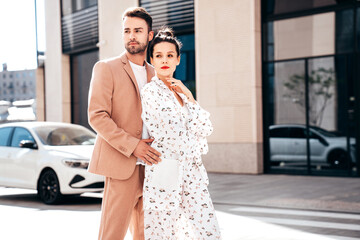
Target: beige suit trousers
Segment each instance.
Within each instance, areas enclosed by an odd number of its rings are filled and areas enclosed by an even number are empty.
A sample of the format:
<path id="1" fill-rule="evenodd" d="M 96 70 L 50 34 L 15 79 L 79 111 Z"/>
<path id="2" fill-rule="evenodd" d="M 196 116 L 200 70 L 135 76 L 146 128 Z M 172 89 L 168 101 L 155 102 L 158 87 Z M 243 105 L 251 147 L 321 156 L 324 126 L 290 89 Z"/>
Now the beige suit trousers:
<path id="1" fill-rule="evenodd" d="M 144 166 L 138 165 L 130 178 L 125 180 L 119 180 L 108 177 L 105 178 L 105 182 L 104 193 L 102 203 L 102 212 L 99 236 L 99 240 L 123 240 L 127 232 L 128 226 L 132 234 L 134 240 L 144 240 L 144 220 L 143 201 L 142 196 L 143 192 L 144 172 Z"/>

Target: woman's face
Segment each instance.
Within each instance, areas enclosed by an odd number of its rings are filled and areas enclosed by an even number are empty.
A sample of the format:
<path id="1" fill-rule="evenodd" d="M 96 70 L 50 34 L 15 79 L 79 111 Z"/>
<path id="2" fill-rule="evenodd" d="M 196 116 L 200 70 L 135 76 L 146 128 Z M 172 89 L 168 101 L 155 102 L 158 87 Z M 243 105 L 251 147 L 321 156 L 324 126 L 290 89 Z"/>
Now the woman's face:
<path id="1" fill-rule="evenodd" d="M 176 48 L 174 44 L 167 42 L 163 42 L 156 44 L 154 47 L 153 55 L 151 59 L 151 63 L 155 68 L 157 75 L 160 79 L 168 77 L 172 77 L 177 65 L 179 65 L 180 61 L 180 56 L 177 56 Z"/>

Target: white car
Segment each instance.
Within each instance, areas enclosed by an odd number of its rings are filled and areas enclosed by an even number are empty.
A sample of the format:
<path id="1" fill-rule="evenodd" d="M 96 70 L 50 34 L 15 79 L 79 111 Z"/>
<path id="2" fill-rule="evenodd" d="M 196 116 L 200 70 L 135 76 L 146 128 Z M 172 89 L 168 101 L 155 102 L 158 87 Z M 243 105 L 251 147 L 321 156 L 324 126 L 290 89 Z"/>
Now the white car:
<path id="1" fill-rule="evenodd" d="M 340 136 L 334 133 L 329 132 L 321 128 L 313 126 L 308 127 L 310 131 L 309 137 L 310 153 L 310 159 L 313 164 L 328 165 L 335 167 L 346 168 L 350 164 L 354 164 L 356 159 L 355 144 L 355 138 L 349 138 L 349 140 L 344 136 Z M 305 125 L 289 124 L 290 125 L 285 124 L 283 125 L 273 125 L 269 127 L 270 133 L 270 160 L 277 163 L 284 162 L 307 162 L 307 131 Z M 347 163 L 349 158 L 351 159 L 351 163 Z M 349 155 L 348 152 L 348 140 L 349 142 Z"/>
<path id="2" fill-rule="evenodd" d="M 99 192 L 103 190 L 105 177 L 86 172 L 93 149 L 96 136 L 93 132 L 82 126 L 73 124 L 49 122 L 18 122 L 16 123 L 8 123 L 0 125 L 0 186 L 33 189 L 38 191 L 38 195 L 43 202 L 47 204 L 59 203 L 63 195 L 77 195 L 86 192 Z"/>

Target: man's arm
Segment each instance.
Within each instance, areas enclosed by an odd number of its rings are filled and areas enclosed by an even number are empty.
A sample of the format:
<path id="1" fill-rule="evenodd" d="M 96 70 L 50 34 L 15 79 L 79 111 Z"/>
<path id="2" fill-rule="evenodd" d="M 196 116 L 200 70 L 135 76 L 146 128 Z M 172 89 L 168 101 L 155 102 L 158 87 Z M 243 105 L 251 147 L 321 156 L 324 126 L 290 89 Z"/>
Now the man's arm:
<path id="1" fill-rule="evenodd" d="M 106 63 L 102 62 L 97 62 L 93 69 L 89 93 L 88 116 L 90 126 L 108 143 L 113 147 L 129 158 L 134 151 L 140 140 L 137 138 L 132 136 L 121 128 L 118 127 L 111 117 L 112 112 L 112 100 L 114 88 L 114 80 L 111 71 Z"/>

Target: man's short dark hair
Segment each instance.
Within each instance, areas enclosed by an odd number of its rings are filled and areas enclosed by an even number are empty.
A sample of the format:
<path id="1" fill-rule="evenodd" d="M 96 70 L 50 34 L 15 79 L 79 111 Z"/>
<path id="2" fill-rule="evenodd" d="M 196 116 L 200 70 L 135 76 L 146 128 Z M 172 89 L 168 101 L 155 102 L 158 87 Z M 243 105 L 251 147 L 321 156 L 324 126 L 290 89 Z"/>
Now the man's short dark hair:
<path id="1" fill-rule="evenodd" d="M 149 32 L 152 31 L 152 18 L 150 15 L 144 8 L 140 7 L 134 7 L 126 9 L 123 15 L 123 19 L 124 21 L 125 17 L 137 17 L 142 19 L 145 20 L 148 26 L 148 30 Z"/>

